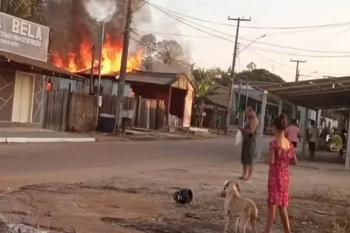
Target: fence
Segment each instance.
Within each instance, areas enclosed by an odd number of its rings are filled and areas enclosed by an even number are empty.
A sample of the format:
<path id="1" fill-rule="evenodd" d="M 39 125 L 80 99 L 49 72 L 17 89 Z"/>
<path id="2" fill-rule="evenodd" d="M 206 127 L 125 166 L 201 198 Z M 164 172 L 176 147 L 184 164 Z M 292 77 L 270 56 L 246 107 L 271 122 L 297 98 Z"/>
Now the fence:
<path id="1" fill-rule="evenodd" d="M 77 93 L 72 93 L 68 90 L 54 90 L 56 91 L 47 92 L 46 95 L 45 111 L 43 123 L 43 128 L 56 130 L 61 131 L 75 131 L 82 132 L 94 130 L 96 127 L 96 111 L 97 107 L 96 102 L 96 97 L 85 94 Z"/>
<path id="2" fill-rule="evenodd" d="M 123 111 L 122 115 L 123 117 L 131 119 L 131 125 L 132 127 L 148 129 L 160 129 L 164 127 L 165 123 L 165 113 L 166 115 L 165 106 L 165 102 L 162 100 L 144 99 L 140 97 L 136 98 L 126 97 L 125 96 L 123 104 Z M 102 105 L 101 112 L 104 116 L 108 115 L 111 117 L 115 116 L 116 96 L 107 96 L 103 96 L 103 101 Z"/>
<path id="3" fill-rule="evenodd" d="M 116 103 L 117 96 L 113 95 L 114 96 L 108 95 L 103 95 L 102 107 L 101 108 L 100 113 L 106 114 L 115 115 Z M 136 102 L 135 98 L 129 97 L 124 97 L 123 104 L 123 110 L 126 111 L 135 111 Z"/>
<path id="4" fill-rule="evenodd" d="M 143 99 L 139 97 L 137 102 L 137 106 L 136 113 L 134 121 L 134 126 L 139 128 L 152 129 L 161 129 L 164 127 L 165 123 L 166 112 L 165 109 L 165 103 L 163 100 Z"/>
<path id="5" fill-rule="evenodd" d="M 67 90 L 56 90 L 48 93 L 47 92 L 44 118 L 43 123 L 43 128 L 64 131 L 73 131 L 82 132 L 91 131 L 96 129 L 97 105 L 96 97 L 86 94 L 76 93 L 72 93 Z M 129 97 L 124 97 L 122 117 L 131 119 L 130 126 L 133 127 L 148 129 L 162 129 L 166 122 L 165 100 L 144 99 L 140 97 L 136 99 Z M 116 96 L 109 96 L 107 95 L 103 97 L 102 106 L 100 110 L 99 124 L 99 128 L 103 130 L 110 131 L 113 129 L 116 103 Z"/>
<path id="6" fill-rule="evenodd" d="M 56 90 L 58 91 L 47 92 L 46 94 L 45 113 L 43 123 L 43 128 L 57 130 L 62 131 L 66 131 L 68 128 L 68 114 L 69 94 L 70 94 L 68 90 Z"/>

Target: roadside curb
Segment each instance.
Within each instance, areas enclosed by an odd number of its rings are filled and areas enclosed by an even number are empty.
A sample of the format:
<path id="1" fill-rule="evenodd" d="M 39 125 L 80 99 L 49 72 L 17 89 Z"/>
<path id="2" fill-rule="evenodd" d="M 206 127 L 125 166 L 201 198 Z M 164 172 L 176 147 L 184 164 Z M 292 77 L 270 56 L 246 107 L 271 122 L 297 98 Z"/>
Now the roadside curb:
<path id="1" fill-rule="evenodd" d="M 5 137 L 1 138 L 0 139 L 0 143 L 55 143 L 62 142 L 79 143 L 96 142 L 96 139 L 94 138 L 39 138 L 19 137 Z"/>

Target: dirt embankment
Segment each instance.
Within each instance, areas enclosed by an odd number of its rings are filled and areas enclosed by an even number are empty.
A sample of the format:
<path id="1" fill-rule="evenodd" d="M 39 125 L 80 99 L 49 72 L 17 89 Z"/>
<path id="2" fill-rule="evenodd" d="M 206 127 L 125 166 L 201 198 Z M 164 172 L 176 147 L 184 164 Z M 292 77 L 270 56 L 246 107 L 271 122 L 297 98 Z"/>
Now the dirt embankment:
<path id="1" fill-rule="evenodd" d="M 173 203 L 172 194 L 179 187 L 175 187 L 169 182 L 164 181 L 149 182 L 145 179 L 124 179 L 119 177 L 101 181 L 71 184 L 48 184 L 27 186 L 0 197 L 0 211 L 6 220 L 10 222 L 20 223 L 57 233 L 73 233 L 77 232 L 88 233 L 104 232 L 109 233 L 135 233 L 139 232 L 160 233 L 204 233 L 221 232 L 223 228 L 223 199 L 218 196 L 221 186 L 205 183 L 198 183 L 192 186 L 195 196 L 194 202 L 185 206 Z M 344 190 L 334 190 L 326 190 L 309 192 L 295 189 L 290 210 L 292 226 L 295 233 L 345 233 L 350 232 L 350 194 Z M 266 202 L 265 197 L 255 190 L 243 190 L 243 194 L 252 198 L 256 201 L 259 208 L 259 229 L 262 230 L 266 214 Z M 276 229 L 281 229 L 280 221 L 276 220 Z"/>

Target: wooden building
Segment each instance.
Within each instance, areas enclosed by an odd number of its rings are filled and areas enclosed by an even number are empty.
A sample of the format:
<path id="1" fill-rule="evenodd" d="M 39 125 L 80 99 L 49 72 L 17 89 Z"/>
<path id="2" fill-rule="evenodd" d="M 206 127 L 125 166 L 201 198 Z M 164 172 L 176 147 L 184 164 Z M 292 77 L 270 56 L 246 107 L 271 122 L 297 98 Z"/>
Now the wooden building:
<path id="1" fill-rule="evenodd" d="M 186 75 L 182 73 L 165 73 L 142 71 L 134 71 L 134 72 L 127 74 L 125 92 L 125 96 L 130 97 L 142 97 L 143 99 L 158 100 L 164 101 L 166 110 L 167 119 L 167 123 L 177 121 L 177 126 L 184 127 L 190 127 L 191 122 L 192 108 L 195 88 Z M 102 75 L 101 87 L 103 95 L 117 95 L 118 91 L 118 85 L 119 83 L 118 76 L 114 75 Z M 95 87 L 97 84 L 97 80 L 95 75 Z M 86 74 L 82 74 L 87 78 L 90 76 Z"/>
<path id="2" fill-rule="evenodd" d="M 0 52 L 0 122 L 35 124 L 41 124 L 44 116 L 44 110 L 45 94 L 47 89 L 79 89 L 82 85 L 82 78 L 74 74 L 58 68 L 48 63 L 1 51 Z"/>

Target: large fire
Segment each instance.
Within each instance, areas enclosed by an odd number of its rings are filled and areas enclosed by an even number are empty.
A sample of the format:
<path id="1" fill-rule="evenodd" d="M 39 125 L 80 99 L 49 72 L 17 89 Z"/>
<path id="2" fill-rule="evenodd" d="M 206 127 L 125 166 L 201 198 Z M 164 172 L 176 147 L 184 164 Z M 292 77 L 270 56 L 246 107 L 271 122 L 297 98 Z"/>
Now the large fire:
<path id="1" fill-rule="evenodd" d="M 69 52 L 66 54 L 61 54 L 57 52 L 52 52 L 52 62 L 58 67 L 68 70 L 73 73 L 82 72 L 86 72 L 91 70 L 92 50 L 92 42 L 87 39 L 81 42 L 79 48 L 79 52 Z M 118 73 L 120 69 L 121 58 L 122 52 L 122 41 L 119 39 L 112 39 L 110 35 L 106 34 L 102 51 L 102 59 L 101 74 L 111 74 Z M 143 56 L 143 52 L 144 51 L 140 50 L 135 53 L 128 56 L 127 71 L 129 72 L 136 69 L 140 68 Z M 98 67 L 99 62 L 97 58 L 98 58 L 98 53 L 96 50 L 96 54 L 94 62 L 94 67 Z"/>

